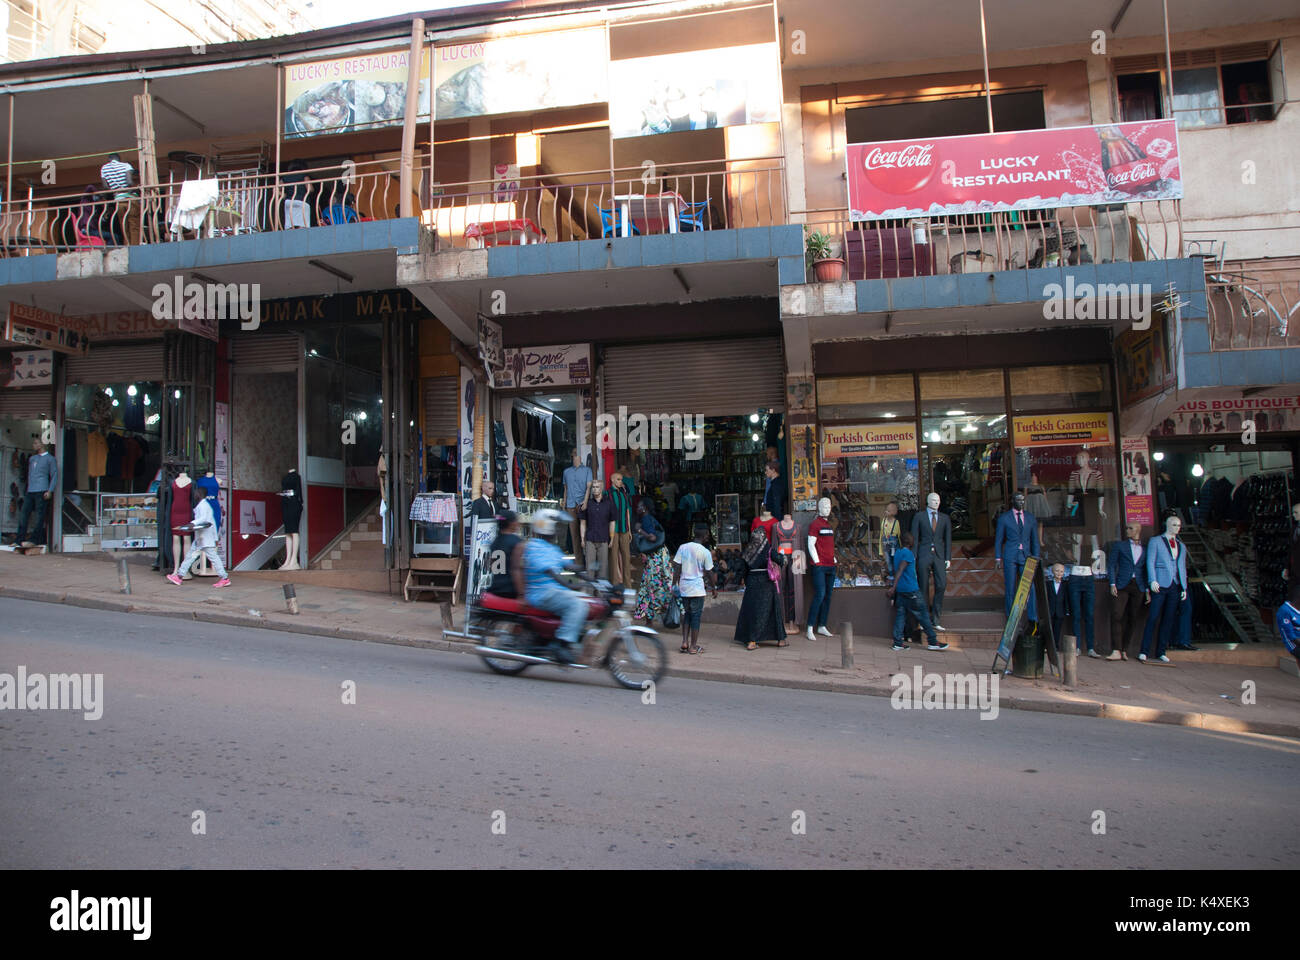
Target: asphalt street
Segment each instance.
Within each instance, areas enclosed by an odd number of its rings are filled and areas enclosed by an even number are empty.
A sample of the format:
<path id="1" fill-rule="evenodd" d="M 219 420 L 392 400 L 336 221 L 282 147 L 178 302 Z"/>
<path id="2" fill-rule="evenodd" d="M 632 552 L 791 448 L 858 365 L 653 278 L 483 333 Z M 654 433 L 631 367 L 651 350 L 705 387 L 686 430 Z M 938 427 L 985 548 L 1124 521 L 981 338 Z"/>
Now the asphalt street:
<path id="1" fill-rule="evenodd" d="M 1296 868 L 1300 863 L 1293 802 L 1300 775 L 1300 742 L 1004 709 L 994 721 L 970 711 L 900 711 L 883 698 L 666 678 L 649 705 L 596 670 L 577 675 L 539 667 L 516 679 L 493 675 L 473 656 L 0 599 L 0 672 L 104 674 L 103 717 L 93 721 L 74 711 L 0 710 L 0 868 L 612 867 L 617 868 L 881 867 Z M 194 833 L 195 811 L 201 811 L 206 833 Z M 344 703 L 347 684 L 355 684 L 355 703 Z"/>

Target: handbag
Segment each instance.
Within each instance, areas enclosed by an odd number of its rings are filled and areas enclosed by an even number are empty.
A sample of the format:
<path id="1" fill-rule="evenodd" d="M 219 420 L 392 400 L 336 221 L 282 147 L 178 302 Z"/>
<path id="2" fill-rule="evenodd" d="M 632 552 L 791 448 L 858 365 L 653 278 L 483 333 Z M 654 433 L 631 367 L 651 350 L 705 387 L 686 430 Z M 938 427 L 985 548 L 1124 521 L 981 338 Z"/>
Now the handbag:
<path id="1" fill-rule="evenodd" d="M 767 570 L 769 578 L 775 583 L 779 583 L 781 576 L 781 568 L 769 558 L 767 562 Z"/>
<path id="2" fill-rule="evenodd" d="M 672 592 L 664 606 L 662 613 L 662 621 L 665 629 L 677 629 L 681 624 L 681 602 L 678 588 L 674 587 Z"/>
<path id="3" fill-rule="evenodd" d="M 653 539 L 639 531 L 636 537 L 636 546 L 639 553 L 646 554 L 653 553 L 665 545 L 665 533 L 664 529 L 657 519 L 651 518 L 654 525 L 655 535 Z"/>

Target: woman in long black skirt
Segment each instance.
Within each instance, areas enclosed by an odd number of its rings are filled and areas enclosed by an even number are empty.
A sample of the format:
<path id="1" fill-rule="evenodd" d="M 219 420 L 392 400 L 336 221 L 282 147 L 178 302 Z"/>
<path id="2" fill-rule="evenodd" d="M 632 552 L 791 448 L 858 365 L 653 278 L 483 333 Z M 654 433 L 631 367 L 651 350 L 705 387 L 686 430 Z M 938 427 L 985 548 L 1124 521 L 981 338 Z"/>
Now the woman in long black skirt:
<path id="1" fill-rule="evenodd" d="M 751 651 L 761 642 L 772 642 L 780 646 L 788 646 L 778 608 L 778 594 L 768 572 L 769 560 L 780 566 L 780 555 L 775 555 L 762 528 L 756 528 L 741 558 L 745 568 L 744 581 L 745 587 L 734 639 Z"/>

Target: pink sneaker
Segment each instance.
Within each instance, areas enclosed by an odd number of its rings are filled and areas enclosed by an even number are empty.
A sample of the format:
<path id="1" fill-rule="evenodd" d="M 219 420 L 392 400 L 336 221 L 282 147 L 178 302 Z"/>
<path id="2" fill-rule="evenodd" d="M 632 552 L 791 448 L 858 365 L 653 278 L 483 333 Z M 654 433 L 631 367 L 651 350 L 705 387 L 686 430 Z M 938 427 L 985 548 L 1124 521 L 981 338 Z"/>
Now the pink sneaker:
<path id="1" fill-rule="evenodd" d="M 181 577 L 180 577 L 175 574 L 169 574 L 165 577 L 168 581 L 178 586 L 183 585 L 183 581 Z"/>
<path id="2" fill-rule="evenodd" d="M 213 584 L 214 588 L 228 587 L 232 585 L 229 578 L 223 578 Z"/>

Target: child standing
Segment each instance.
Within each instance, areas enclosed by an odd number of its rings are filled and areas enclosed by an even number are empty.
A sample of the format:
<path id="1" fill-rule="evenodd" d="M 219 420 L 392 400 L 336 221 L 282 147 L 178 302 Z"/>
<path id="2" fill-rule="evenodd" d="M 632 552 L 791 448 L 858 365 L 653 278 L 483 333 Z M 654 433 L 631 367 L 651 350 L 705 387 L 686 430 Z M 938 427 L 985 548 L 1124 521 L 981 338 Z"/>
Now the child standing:
<path id="1" fill-rule="evenodd" d="M 166 579 L 176 585 L 181 585 L 185 576 L 201 553 L 206 555 L 219 577 L 213 588 L 226 587 L 232 585 L 217 549 L 219 527 L 214 510 L 215 498 L 197 483 L 191 486 L 192 493 L 194 534 L 191 548 L 177 573 L 169 574 Z"/>

